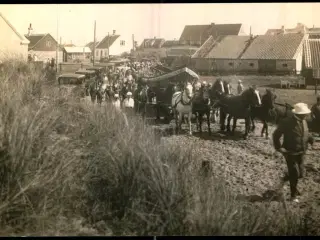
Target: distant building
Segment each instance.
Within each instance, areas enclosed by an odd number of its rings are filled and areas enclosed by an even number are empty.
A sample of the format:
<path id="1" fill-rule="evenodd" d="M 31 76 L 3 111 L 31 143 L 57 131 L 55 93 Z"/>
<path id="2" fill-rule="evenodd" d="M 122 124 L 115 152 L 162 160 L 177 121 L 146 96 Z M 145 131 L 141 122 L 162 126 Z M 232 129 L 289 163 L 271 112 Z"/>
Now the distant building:
<path id="1" fill-rule="evenodd" d="M 97 44 L 95 48 L 95 60 L 99 61 L 103 59 L 107 58 L 111 56 L 120 56 L 125 52 L 131 53 L 130 52 L 133 46 L 132 40 L 132 36 L 120 35 L 116 34 L 116 30 L 113 30 L 113 34 L 112 35 L 108 35 Z"/>
<path id="2" fill-rule="evenodd" d="M 303 66 L 303 74 L 306 80 L 306 85 L 315 85 L 315 81 L 317 80 L 319 85 L 320 83 L 320 39 L 307 39 L 304 44 L 304 48 L 303 53 L 304 51 Z"/>
<path id="3" fill-rule="evenodd" d="M 28 58 L 28 45 L 30 42 L 21 34 L 17 32 L 17 31 L 5 17 L 0 13 L 0 58 L 8 56 L 9 58 L 11 55 L 21 55 L 26 62 Z"/>
<path id="4" fill-rule="evenodd" d="M 252 66 L 258 66 L 257 71 L 261 73 L 284 73 L 282 74 L 291 73 L 300 73 L 302 69 L 303 51 L 303 44 L 308 35 L 301 33 L 289 33 L 291 34 L 267 35 L 261 35 L 256 37 L 249 46 L 246 50 L 241 57 L 241 61 L 242 60 L 254 65 Z"/>
<path id="5" fill-rule="evenodd" d="M 56 59 L 57 49 L 58 47 L 58 61 L 55 61 L 59 63 L 63 61 L 63 49 L 58 43 L 52 36 L 52 35 L 48 33 L 42 34 L 33 34 L 32 32 L 32 28 L 31 23 L 28 30 L 28 34 L 24 35 L 30 42 L 28 49 L 29 53 L 31 56 L 36 55 L 38 60 L 38 61 L 42 61 L 46 62 L 48 58 L 49 59 Z"/>
<path id="6" fill-rule="evenodd" d="M 210 23 L 212 24 L 204 25 L 186 25 L 181 35 L 179 40 L 180 44 L 200 47 L 211 35 L 215 38 L 222 35 L 244 35 L 242 24 L 220 24 Z"/>
<path id="7" fill-rule="evenodd" d="M 63 52 L 63 61 L 66 62 L 81 62 L 90 61 L 92 51 L 91 51 L 89 47 L 64 47 Z"/>
<path id="8" fill-rule="evenodd" d="M 286 28 L 283 26 L 279 29 L 268 29 L 265 35 L 275 35 L 284 34 L 295 33 L 308 34 L 308 38 L 311 39 L 320 39 L 320 28 L 314 28 L 316 27 L 309 28 L 305 25 L 301 23 L 297 23 L 296 27 L 292 28 Z"/>
<path id="9" fill-rule="evenodd" d="M 139 48 L 141 49 L 148 48 L 161 48 L 164 43 L 165 43 L 165 39 L 161 38 L 157 38 L 155 37 L 152 39 L 153 38 L 149 39 L 144 39 Z"/>
<path id="10" fill-rule="evenodd" d="M 192 62 L 195 70 L 199 72 L 205 73 L 224 72 L 228 72 L 232 73 L 237 72 L 246 72 L 255 71 L 258 69 L 258 65 L 250 62 L 246 62 L 240 59 L 253 40 L 253 38 L 249 36 L 241 36 L 230 35 L 226 36 L 220 36 L 215 38 L 211 35 L 208 40 L 200 47 L 192 57 Z"/>

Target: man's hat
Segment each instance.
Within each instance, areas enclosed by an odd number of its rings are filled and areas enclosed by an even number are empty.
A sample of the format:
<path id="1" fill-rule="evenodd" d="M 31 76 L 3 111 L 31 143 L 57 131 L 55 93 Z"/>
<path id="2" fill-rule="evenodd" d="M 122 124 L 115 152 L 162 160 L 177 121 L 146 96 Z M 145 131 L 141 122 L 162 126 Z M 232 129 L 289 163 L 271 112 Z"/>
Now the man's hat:
<path id="1" fill-rule="evenodd" d="M 298 103 L 294 105 L 294 109 L 291 111 L 295 114 L 300 115 L 305 115 L 311 113 L 310 109 L 308 108 L 307 104 L 303 103 Z"/>

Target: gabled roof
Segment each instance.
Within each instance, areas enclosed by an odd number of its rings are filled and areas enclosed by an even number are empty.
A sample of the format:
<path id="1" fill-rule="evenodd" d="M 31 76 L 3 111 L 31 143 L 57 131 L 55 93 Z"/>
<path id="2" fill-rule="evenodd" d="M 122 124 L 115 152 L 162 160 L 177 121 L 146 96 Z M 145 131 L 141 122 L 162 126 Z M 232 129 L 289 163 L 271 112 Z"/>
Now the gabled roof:
<path id="1" fill-rule="evenodd" d="M 261 35 L 256 37 L 244 53 L 240 59 L 293 59 L 304 38 L 304 34 L 285 34 L 283 35 L 276 35 L 272 36 L 268 35 Z"/>
<path id="2" fill-rule="evenodd" d="M 201 47 L 193 57 L 194 58 L 207 58 L 230 59 L 238 59 L 243 52 L 250 43 L 250 36 L 238 36 L 230 35 L 228 36 L 220 36 L 217 38 L 215 38 L 211 36 Z"/>
<path id="3" fill-rule="evenodd" d="M 238 35 L 241 29 L 242 25 L 243 24 L 211 24 L 207 25 L 189 25 L 185 26 L 180 38 L 180 41 L 199 41 L 203 42 L 207 40 L 211 35 L 215 37 L 217 37 L 221 35 Z"/>
<path id="4" fill-rule="evenodd" d="M 154 38 L 152 39 L 144 39 L 140 46 L 140 48 L 158 48 L 162 46 L 165 41 L 165 39 L 161 38 Z"/>
<path id="5" fill-rule="evenodd" d="M 93 41 L 91 42 L 90 42 L 84 47 L 89 47 L 91 50 L 92 52 L 94 43 Z M 96 46 L 101 42 L 97 41 L 96 41 Z"/>
<path id="6" fill-rule="evenodd" d="M 50 35 L 52 34 L 47 33 L 45 34 L 37 34 L 25 35 L 25 36 L 30 42 L 28 48 L 31 49 L 35 47 L 40 41 L 48 35 L 52 37 L 53 41 L 54 40 L 57 45 L 59 43 Z M 61 49 L 61 46 L 60 47 Z"/>
<path id="7" fill-rule="evenodd" d="M 13 26 L 4 16 L 0 11 L 0 16 L 6 23 L 15 33 L 21 41 L 21 43 L 25 44 L 29 44 L 30 42 L 29 40 L 24 37 L 24 36 L 19 33 L 18 32 Z"/>
<path id="8" fill-rule="evenodd" d="M 103 49 L 105 49 L 111 46 L 112 46 L 112 44 L 121 36 L 119 35 L 109 35 L 109 36 L 107 35 L 103 40 L 99 42 L 100 43 L 96 45 L 96 48 Z"/>
<path id="9" fill-rule="evenodd" d="M 320 68 L 320 40 L 318 39 L 309 39 L 304 41 L 304 56 L 305 64 L 306 68 Z"/>
<path id="10" fill-rule="evenodd" d="M 64 48 L 67 53 L 91 53 L 91 51 L 89 47 L 64 47 Z"/>

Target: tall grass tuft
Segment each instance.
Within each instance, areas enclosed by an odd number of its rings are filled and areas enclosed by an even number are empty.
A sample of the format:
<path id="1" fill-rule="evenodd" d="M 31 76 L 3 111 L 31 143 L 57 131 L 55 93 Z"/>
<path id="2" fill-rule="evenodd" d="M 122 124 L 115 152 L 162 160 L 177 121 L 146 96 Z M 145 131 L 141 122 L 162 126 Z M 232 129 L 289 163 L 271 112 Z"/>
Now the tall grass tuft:
<path id="1" fill-rule="evenodd" d="M 5 235 L 113 235 L 258 235 L 301 234 L 304 228 L 298 215 L 281 211 L 271 211 L 268 204 L 256 205 L 237 201 L 221 179 L 208 178 L 204 180 L 199 174 L 199 158 L 184 146 L 176 147 L 168 146 L 165 141 L 160 141 L 157 135 L 137 117 L 128 117 L 128 123 L 122 113 L 108 105 L 100 107 L 65 96 L 54 83 L 47 81 L 45 73 L 15 59 L 9 59 L 4 63 L 0 77 L 0 179 L 0 234 Z"/>

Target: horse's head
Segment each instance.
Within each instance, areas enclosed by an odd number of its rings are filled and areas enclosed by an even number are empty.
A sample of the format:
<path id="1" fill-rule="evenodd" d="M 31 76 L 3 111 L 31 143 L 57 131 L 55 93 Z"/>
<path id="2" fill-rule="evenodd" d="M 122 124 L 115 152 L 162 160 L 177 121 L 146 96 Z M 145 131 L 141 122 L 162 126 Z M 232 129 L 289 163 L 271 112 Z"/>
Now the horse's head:
<path id="1" fill-rule="evenodd" d="M 255 88 L 257 87 L 250 87 L 244 91 L 241 95 L 241 97 L 243 97 L 246 103 L 251 106 L 260 106 L 261 104 L 261 100 L 259 91 Z"/>
<path id="2" fill-rule="evenodd" d="M 193 87 L 191 83 L 187 83 L 184 88 L 184 91 L 186 95 L 188 98 L 192 98 L 194 93 L 193 92 Z"/>

